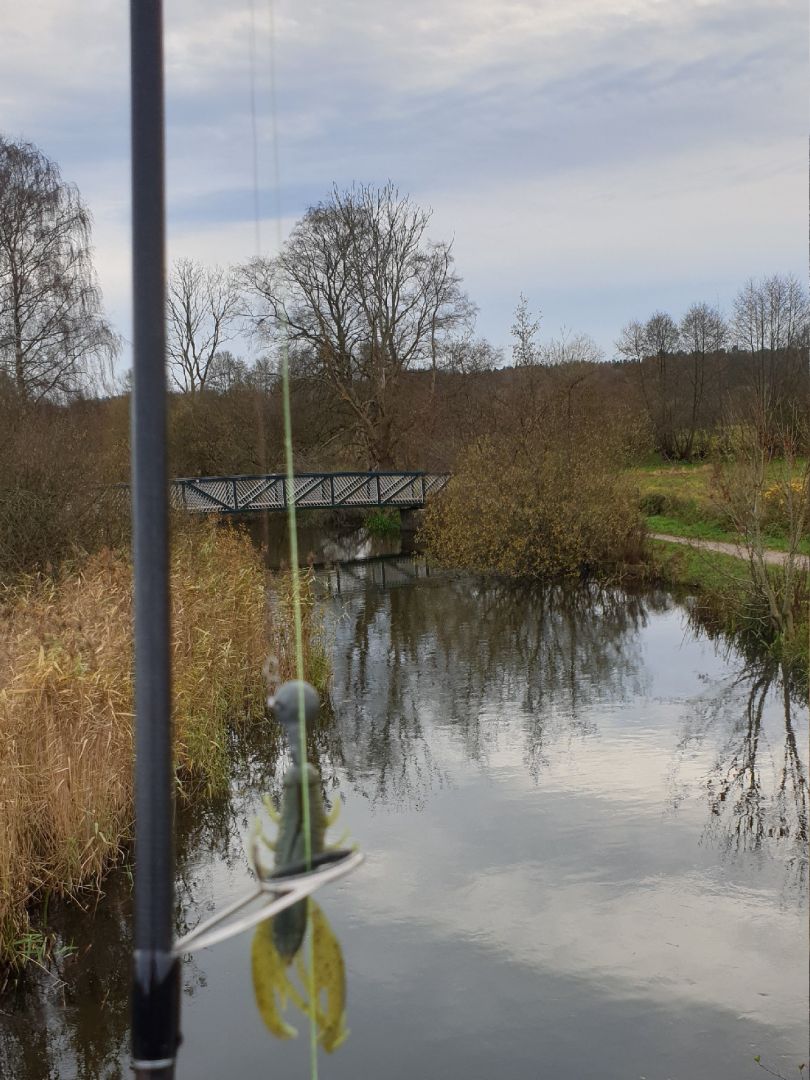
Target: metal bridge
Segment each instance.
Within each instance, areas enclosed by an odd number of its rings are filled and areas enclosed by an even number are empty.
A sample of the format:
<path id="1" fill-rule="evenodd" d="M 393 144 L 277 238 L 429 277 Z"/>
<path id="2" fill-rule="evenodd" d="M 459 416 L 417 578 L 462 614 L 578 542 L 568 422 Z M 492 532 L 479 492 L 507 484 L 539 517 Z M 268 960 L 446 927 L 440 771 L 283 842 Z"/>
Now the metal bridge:
<path id="1" fill-rule="evenodd" d="M 291 487 L 285 474 L 226 476 L 175 479 L 170 482 L 171 507 L 201 513 L 233 514 L 266 511 L 285 511 L 291 501 L 300 509 L 391 507 L 406 510 L 422 508 L 428 497 L 440 491 L 449 479 L 449 474 L 418 472 L 324 472 L 295 474 Z"/>

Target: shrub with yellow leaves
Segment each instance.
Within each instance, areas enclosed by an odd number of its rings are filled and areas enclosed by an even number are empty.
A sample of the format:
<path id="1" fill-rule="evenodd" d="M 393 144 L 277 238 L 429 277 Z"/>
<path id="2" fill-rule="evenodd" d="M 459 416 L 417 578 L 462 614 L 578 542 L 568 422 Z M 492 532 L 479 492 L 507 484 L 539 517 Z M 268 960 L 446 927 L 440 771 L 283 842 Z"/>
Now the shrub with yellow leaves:
<path id="1" fill-rule="evenodd" d="M 548 412 L 541 427 L 498 440 L 483 438 L 465 450 L 442 494 L 428 506 L 421 535 L 430 555 L 445 565 L 521 578 L 540 578 L 587 573 L 599 576 L 614 575 L 624 566 L 642 558 L 643 524 L 639 515 L 637 494 L 622 469 L 622 454 L 610 431 L 583 424 L 575 431 L 566 428 L 564 416 Z"/>

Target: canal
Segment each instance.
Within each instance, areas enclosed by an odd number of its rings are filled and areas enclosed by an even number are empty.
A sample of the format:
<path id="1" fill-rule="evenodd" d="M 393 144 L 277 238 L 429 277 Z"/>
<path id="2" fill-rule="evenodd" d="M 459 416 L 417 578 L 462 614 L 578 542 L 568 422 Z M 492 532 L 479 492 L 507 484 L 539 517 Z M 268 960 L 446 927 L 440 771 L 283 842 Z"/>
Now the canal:
<path id="1" fill-rule="evenodd" d="M 551 1078 L 555 1080 L 737 1080 L 767 1076 L 753 1059 L 793 1080 L 807 1057 L 807 709 L 766 665 L 752 667 L 694 627 L 687 600 L 662 592 L 567 588 L 525 589 L 434 570 L 413 556 L 343 564 L 318 574 L 334 665 L 331 710 L 316 739 L 326 798 L 342 802 L 340 825 L 367 855 L 356 874 L 322 891 L 318 900 L 342 946 L 346 971 L 348 1040 L 319 1063 L 321 1078 Z M 66 950 L 56 968 L 0 1002 L 0 1071 L 19 1080 L 127 1077 L 130 880 L 124 870 L 110 878 L 103 900 L 58 913 Z M 180 1079 L 309 1076 L 306 1019 L 287 1010 L 299 1038 L 278 1042 L 264 1027 L 252 997 L 249 934 L 196 955 L 185 963 Z M 243 846 L 266 792 L 277 793 L 288 757 L 270 724 L 235 740 L 230 794 L 179 812 L 177 931 L 181 933 L 246 889 L 250 880 Z"/>

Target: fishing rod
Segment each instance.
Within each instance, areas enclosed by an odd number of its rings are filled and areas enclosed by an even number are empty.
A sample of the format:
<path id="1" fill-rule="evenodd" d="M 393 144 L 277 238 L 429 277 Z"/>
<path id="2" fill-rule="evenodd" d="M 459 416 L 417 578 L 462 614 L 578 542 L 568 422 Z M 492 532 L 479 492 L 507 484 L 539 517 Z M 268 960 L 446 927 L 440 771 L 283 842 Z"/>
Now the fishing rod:
<path id="1" fill-rule="evenodd" d="M 254 858 L 257 886 L 178 941 L 174 941 L 174 774 L 171 717 L 166 342 L 164 67 L 162 0 L 130 0 L 132 240 L 133 276 L 133 385 L 131 427 L 135 677 L 135 835 L 134 940 L 131 1001 L 132 1066 L 137 1080 L 173 1080 L 180 1037 L 181 956 L 231 937 L 305 900 L 322 885 L 352 871 L 364 858 L 354 850 L 310 851 L 306 748 L 306 731 L 320 707 L 316 693 L 302 681 L 299 602 L 296 591 L 296 629 L 298 681 L 282 687 L 268 704 L 287 733 L 301 777 L 305 843 L 296 860 L 265 876 Z M 291 556 L 296 556 L 294 484 L 290 483 Z M 286 440 L 291 452 L 287 387 L 285 424 Z M 293 580 L 297 584 L 297 559 L 293 557 Z M 293 474 L 290 452 L 287 472 Z"/>
<path id="2" fill-rule="evenodd" d="M 133 278 L 133 387 L 131 421 L 135 676 L 135 822 L 134 945 L 132 983 L 132 1061 L 137 1080 L 172 1080 L 179 1037 L 180 961 L 172 952 L 174 905 L 174 822 L 171 717 L 166 409 L 164 120 L 162 0 L 130 0 L 132 238 Z"/>

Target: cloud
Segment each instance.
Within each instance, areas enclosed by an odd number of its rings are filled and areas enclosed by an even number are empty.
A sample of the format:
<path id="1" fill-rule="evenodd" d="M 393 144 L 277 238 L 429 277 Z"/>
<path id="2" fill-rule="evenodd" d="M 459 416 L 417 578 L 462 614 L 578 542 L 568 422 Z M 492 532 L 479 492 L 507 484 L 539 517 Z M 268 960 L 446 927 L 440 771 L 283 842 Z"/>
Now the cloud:
<path id="1" fill-rule="evenodd" d="M 608 350 L 622 323 L 652 305 L 679 308 L 698 294 L 725 302 L 748 273 L 803 269 L 806 173 L 804 89 L 806 81 L 805 14 L 793 0 L 694 0 L 676 5 L 661 0 L 502 2 L 356 0 L 336 6 L 316 0 L 274 4 L 275 39 L 271 46 L 268 3 L 220 5 L 210 0 L 177 0 L 166 7 L 167 189 L 172 249 L 182 241 L 209 262 L 252 254 L 254 119 L 257 133 L 260 214 L 292 220 L 336 183 L 392 180 L 434 208 L 440 236 L 454 235 L 460 271 L 481 311 L 481 328 L 504 345 L 517 293 L 526 290 L 554 327 L 563 322 L 591 332 Z M 5 132 L 35 140 L 78 183 L 94 213 L 100 280 L 117 321 L 127 323 L 129 303 L 123 253 L 128 231 L 128 32 L 125 5 L 101 0 L 70 10 L 54 0 L 8 11 L 4 31 L 6 61 L 0 79 Z M 275 191 L 272 141 L 275 122 L 279 139 L 281 191 Z M 271 56 L 276 58 L 275 117 L 271 108 Z"/>

